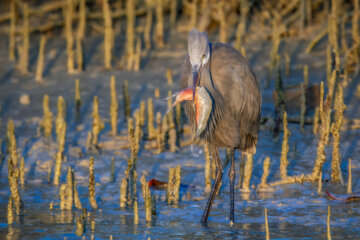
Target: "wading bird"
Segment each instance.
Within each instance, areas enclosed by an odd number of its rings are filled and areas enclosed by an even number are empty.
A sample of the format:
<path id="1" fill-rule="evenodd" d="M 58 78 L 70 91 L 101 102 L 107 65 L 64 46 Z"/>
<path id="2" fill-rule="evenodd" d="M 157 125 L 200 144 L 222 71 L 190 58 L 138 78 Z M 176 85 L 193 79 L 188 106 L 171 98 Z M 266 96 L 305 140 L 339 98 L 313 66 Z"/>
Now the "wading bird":
<path id="1" fill-rule="evenodd" d="M 207 34 L 193 29 L 188 36 L 188 55 L 184 63 L 182 70 L 181 83 L 183 90 L 176 95 L 176 99 L 174 105 L 182 101 L 187 100 L 184 106 L 186 114 L 189 119 L 193 132 L 195 138 L 210 145 L 212 156 L 216 164 L 216 177 L 201 220 L 204 225 L 207 221 L 210 209 L 218 189 L 223 173 L 223 167 L 218 151 L 218 147 L 231 149 L 231 164 L 229 173 L 230 185 L 230 225 L 232 226 L 234 222 L 234 182 L 235 178 L 234 159 L 234 152 L 236 148 L 246 154 L 255 154 L 259 128 L 261 106 L 262 98 L 260 88 L 260 84 L 254 74 L 246 60 L 241 54 L 229 45 L 221 43 L 209 43 Z"/>

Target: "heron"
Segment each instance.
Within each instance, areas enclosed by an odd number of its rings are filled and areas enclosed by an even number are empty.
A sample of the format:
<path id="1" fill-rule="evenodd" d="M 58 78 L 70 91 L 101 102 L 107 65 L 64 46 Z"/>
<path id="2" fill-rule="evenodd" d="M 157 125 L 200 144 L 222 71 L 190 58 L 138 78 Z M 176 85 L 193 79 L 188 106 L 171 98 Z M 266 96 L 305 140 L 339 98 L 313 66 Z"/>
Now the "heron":
<path id="1" fill-rule="evenodd" d="M 228 44 L 209 42 L 207 34 L 192 28 L 188 36 L 188 54 L 182 67 L 180 82 L 183 90 L 177 94 L 174 105 L 184 101 L 184 108 L 192 129 L 193 137 L 201 142 L 209 144 L 216 167 L 216 175 L 201 221 L 206 225 L 209 213 L 223 175 L 223 167 L 219 155 L 218 148 L 231 148 L 231 163 L 229 172 L 230 188 L 230 225 L 234 225 L 234 183 L 235 177 L 234 158 L 235 150 L 239 150 L 244 154 L 255 154 L 257 145 L 260 121 L 262 97 L 259 82 L 247 61 L 240 53 Z"/>

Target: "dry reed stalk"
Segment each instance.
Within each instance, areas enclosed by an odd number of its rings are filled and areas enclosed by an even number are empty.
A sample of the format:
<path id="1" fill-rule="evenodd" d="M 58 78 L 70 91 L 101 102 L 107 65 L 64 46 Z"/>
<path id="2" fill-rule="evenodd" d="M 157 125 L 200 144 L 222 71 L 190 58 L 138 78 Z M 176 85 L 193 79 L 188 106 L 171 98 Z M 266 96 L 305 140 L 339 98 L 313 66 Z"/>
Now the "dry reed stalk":
<path id="1" fill-rule="evenodd" d="M 178 204 L 179 200 L 179 196 L 181 180 L 181 170 L 180 165 L 177 165 L 175 169 L 174 186 L 174 204 Z"/>
<path id="2" fill-rule="evenodd" d="M 102 1 L 103 5 L 103 9 L 104 25 L 104 65 L 105 69 L 111 69 L 111 63 L 112 55 L 111 53 L 113 48 L 114 42 L 114 35 L 112 25 L 112 12 L 111 12 L 108 0 L 104 0 Z"/>
<path id="3" fill-rule="evenodd" d="M 24 157 L 21 157 L 19 169 L 20 171 L 20 184 L 23 186 L 25 182 L 25 166 Z"/>
<path id="4" fill-rule="evenodd" d="M 326 97 L 325 104 L 323 99 L 324 97 L 324 84 L 325 83 L 321 82 L 320 93 L 320 121 L 321 119 L 320 136 L 317 150 L 317 154 L 315 163 L 312 174 L 313 180 L 317 180 L 318 178 L 324 163 L 325 163 L 326 159 L 325 151 L 326 141 L 328 139 L 328 135 L 329 133 L 326 126 L 329 118 L 330 118 L 330 100 L 329 95 Z"/>
<path id="5" fill-rule="evenodd" d="M 143 196 L 144 200 L 145 213 L 145 217 L 147 222 L 151 222 L 152 220 L 152 212 L 153 208 L 152 203 L 152 198 L 150 190 L 145 178 L 145 176 L 142 176 L 141 180 Z"/>
<path id="6" fill-rule="evenodd" d="M 160 89 L 159 88 L 155 88 L 154 93 L 155 98 L 158 98 L 156 99 L 160 98 Z"/>
<path id="7" fill-rule="evenodd" d="M 169 173 L 167 189 L 167 193 L 166 197 L 168 205 L 169 203 L 170 205 L 172 201 L 173 203 L 173 188 L 174 184 L 175 170 L 174 168 L 169 168 Z"/>
<path id="8" fill-rule="evenodd" d="M 218 13 L 220 25 L 220 42 L 227 43 L 228 36 L 227 29 L 228 22 L 226 20 L 225 11 L 224 6 L 225 8 L 225 3 L 226 2 L 222 1 L 218 3 Z"/>
<path id="9" fill-rule="evenodd" d="M 59 138 L 63 128 L 63 126 L 65 123 L 65 102 L 62 96 L 60 96 L 58 97 L 57 108 L 57 116 L 55 122 L 55 124 L 57 140 L 59 143 Z"/>
<path id="10" fill-rule="evenodd" d="M 16 168 L 18 164 L 17 147 L 17 143 L 15 134 L 14 129 L 14 125 L 12 120 L 10 120 L 8 121 L 7 130 L 7 135 L 8 151 L 10 155 L 9 160 L 9 162 L 11 162 L 15 168 Z"/>
<path id="11" fill-rule="evenodd" d="M 352 194 L 352 169 L 351 158 L 349 158 L 348 161 L 348 181 L 347 190 L 347 194 Z"/>
<path id="12" fill-rule="evenodd" d="M 300 0 L 300 5 L 299 9 L 300 13 L 300 31 L 301 35 L 302 35 L 307 24 L 306 9 L 307 2 L 306 1 L 308 0 Z"/>
<path id="13" fill-rule="evenodd" d="M 75 72 L 74 67 L 74 54 L 73 49 L 74 41 L 72 25 L 73 19 L 73 9 L 74 5 L 73 0 L 67 0 L 66 4 L 65 17 L 65 30 L 67 45 L 67 54 L 68 58 L 67 61 L 67 65 L 68 73 L 70 73 L 70 74 Z"/>
<path id="14" fill-rule="evenodd" d="M 323 174 L 321 170 L 318 181 L 318 187 L 317 192 L 318 194 L 322 192 L 322 178 Z"/>
<path id="15" fill-rule="evenodd" d="M 136 183 L 137 175 L 136 171 L 137 155 L 137 145 L 135 139 L 134 131 L 133 122 L 132 118 L 128 118 L 128 126 L 129 142 L 131 145 L 131 156 L 128 160 L 128 165 L 125 174 L 127 181 L 127 204 L 132 207 L 134 201 L 136 197 Z"/>
<path id="16" fill-rule="evenodd" d="M 322 39 L 328 34 L 328 28 L 326 28 L 324 29 L 316 35 L 314 39 L 310 42 L 305 51 L 305 53 L 309 54 L 312 50 L 320 41 Z"/>
<path id="17" fill-rule="evenodd" d="M 77 225 L 76 231 L 76 235 L 79 236 L 83 236 L 84 232 L 85 234 L 86 223 L 87 215 L 87 211 L 84 207 L 82 214 L 76 218 L 76 227 Z"/>
<path id="18" fill-rule="evenodd" d="M 18 188 L 19 179 L 20 175 L 20 171 L 13 165 L 10 159 L 8 161 L 8 178 L 9 186 L 11 194 L 11 198 L 14 202 L 16 215 L 20 215 L 22 212 L 24 207 L 20 195 Z"/>
<path id="19" fill-rule="evenodd" d="M 79 71 L 83 71 L 84 67 L 84 61 L 83 57 L 84 59 L 83 52 L 83 40 L 78 37 L 76 39 L 76 52 L 77 66 L 77 70 Z"/>
<path id="20" fill-rule="evenodd" d="M 126 68 L 128 70 L 132 70 L 133 68 L 135 49 L 134 43 L 135 41 L 135 5 L 134 0 L 127 0 L 126 5 L 126 25 L 127 23 L 126 32 L 126 63 L 127 61 Z"/>
<path id="21" fill-rule="evenodd" d="M 319 116 L 319 107 L 316 107 L 315 110 L 313 124 L 313 134 L 317 134 L 319 130 L 318 131 Z"/>
<path id="22" fill-rule="evenodd" d="M 183 131 L 182 126 L 182 109 L 180 104 L 177 104 L 175 108 L 176 114 L 176 119 L 175 117 L 176 125 L 178 139 L 177 141 L 181 140 L 180 139 L 180 135 Z"/>
<path id="23" fill-rule="evenodd" d="M 50 111 L 49 102 L 49 96 L 45 94 L 43 98 L 43 119 L 41 125 L 42 130 L 43 128 L 44 136 L 46 137 L 50 137 L 52 134 L 52 129 L 53 125 L 52 120 L 52 112 Z"/>
<path id="24" fill-rule="evenodd" d="M 306 88 L 307 88 L 305 84 L 302 82 L 300 85 L 301 93 L 300 102 L 300 131 L 303 132 L 304 132 L 304 125 L 306 114 Z"/>
<path id="25" fill-rule="evenodd" d="M 326 67 L 327 65 L 326 69 L 327 77 L 326 80 L 327 78 L 327 84 L 330 85 L 330 81 L 332 70 L 332 49 L 330 44 L 327 45 L 326 56 Z"/>
<path id="26" fill-rule="evenodd" d="M 276 123 L 274 131 L 274 134 L 278 134 L 281 123 L 281 119 L 284 113 L 285 109 L 285 96 L 283 88 L 283 83 L 281 75 L 280 63 L 280 59 L 279 55 L 277 55 L 276 68 L 275 85 L 275 89 L 277 94 L 277 98 L 275 110 L 275 119 Z"/>
<path id="27" fill-rule="evenodd" d="M 332 0 L 331 3 L 331 12 L 329 16 L 328 22 L 329 42 L 335 52 L 338 51 L 338 40 L 339 36 L 338 25 L 338 17 L 339 11 L 341 7 L 340 5 L 340 1 L 336 0 Z"/>
<path id="28" fill-rule="evenodd" d="M 258 190 L 260 191 L 267 190 L 269 189 L 269 185 L 267 183 L 267 179 L 269 175 L 270 163 L 270 158 L 271 157 L 267 156 L 264 161 L 263 164 L 263 172 L 260 184 L 259 183 Z"/>
<path id="29" fill-rule="evenodd" d="M 358 26 L 359 18 L 359 11 L 360 13 L 359 6 L 359 1 L 357 0 L 353 0 L 354 10 L 352 16 L 352 39 L 354 43 L 355 44 L 360 42 L 359 33 L 359 24 Z"/>
<path id="30" fill-rule="evenodd" d="M 235 48 L 238 50 L 240 50 L 243 45 L 244 38 L 245 36 L 247 21 L 248 14 L 250 9 L 249 1 L 247 0 L 241 0 L 240 3 L 240 18 L 239 23 L 237 27 L 236 33 Z"/>
<path id="31" fill-rule="evenodd" d="M 243 35 L 243 31 L 244 27 L 241 21 L 238 24 L 236 32 L 236 37 L 234 45 L 234 48 L 239 51 L 240 51 L 241 48 L 243 43 L 242 44 L 244 36 Z"/>
<path id="32" fill-rule="evenodd" d="M 113 76 L 111 76 L 110 82 L 110 86 L 111 100 L 110 107 L 111 129 L 112 127 L 111 134 L 114 136 L 118 135 L 117 134 L 117 129 L 118 111 L 117 95 L 116 90 L 116 84 L 115 77 Z"/>
<path id="33" fill-rule="evenodd" d="M 162 147 L 163 150 L 168 149 L 169 145 L 169 141 L 168 143 L 169 137 L 169 127 L 167 115 L 165 115 L 162 119 L 161 125 L 161 129 L 162 133 L 160 137 L 161 137 Z"/>
<path id="34" fill-rule="evenodd" d="M 272 187 L 286 184 L 301 183 L 308 181 L 314 181 L 314 177 L 310 174 L 311 175 L 307 175 L 301 174 L 302 175 L 288 177 L 284 179 L 282 179 L 278 181 L 270 183 L 270 184 L 268 185 Z"/>
<path id="35" fill-rule="evenodd" d="M 244 170 L 244 174 L 242 186 L 241 191 L 246 192 L 250 192 L 250 182 L 252 173 L 253 163 L 253 155 L 251 154 L 246 154 L 246 162 Z"/>
<path id="36" fill-rule="evenodd" d="M 134 214 L 134 224 L 138 225 L 139 223 L 139 218 L 138 205 L 137 198 L 134 202 L 133 208 Z"/>
<path id="37" fill-rule="evenodd" d="M 76 43 L 77 63 L 77 69 L 81 72 L 84 68 L 84 60 L 83 49 L 83 45 L 86 29 L 86 0 L 80 0 L 79 3 L 79 14 L 78 12 L 79 19 L 77 31 Z"/>
<path id="38" fill-rule="evenodd" d="M 328 206 L 327 222 L 327 239 L 330 240 L 332 239 L 331 235 L 330 220 L 331 213 L 330 208 L 330 206 Z"/>
<path id="39" fill-rule="evenodd" d="M 11 196 L 10 196 L 8 201 L 7 210 L 7 221 L 8 225 L 12 225 L 14 220 L 13 211 L 13 200 Z"/>
<path id="40" fill-rule="evenodd" d="M 134 114 L 135 122 L 135 130 L 134 134 L 135 140 L 135 154 L 137 155 L 139 151 L 140 147 L 140 141 L 142 136 L 140 120 L 140 113 L 139 109 L 137 109 Z"/>
<path id="41" fill-rule="evenodd" d="M 177 15 L 177 6 L 178 2 L 177 0 L 174 0 L 170 1 L 170 26 L 173 30 L 175 27 Z"/>
<path id="42" fill-rule="evenodd" d="M 209 145 L 205 143 L 203 147 L 204 147 L 205 163 L 205 192 L 209 192 L 211 189 L 211 163 L 210 152 Z"/>
<path id="43" fill-rule="evenodd" d="M 86 30 L 86 19 L 87 15 L 86 10 L 86 0 L 79 0 L 79 19 L 77 33 L 77 38 L 81 40 L 83 40 L 85 36 Z"/>
<path id="44" fill-rule="evenodd" d="M 98 207 L 95 197 L 95 185 L 94 168 L 94 158 L 92 157 L 90 157 L 89 162 L 89 201 L 91 206 L 95 211 Z"/>
<path id="45" fill-rule="evenodd" d="M 145 116 L 146 106 L 145 101 L 142 100 L 140 103 L 140 124 L 141 128 L 144 126 L 145 122 Z"/>
<path id="46" fill-rule="evenodd" d="M 151 33 L 153 18 L 153 6 L 152 0 L 146 0 L 146 19 L 144 33 L 144 39 L 146 51 L 151 49 Z M 172 3 L 177 1 L 175 0 L 174 0 L 170 2 Z"/>
<path id="47" fill-rule="evenodd" d="M 60 209 L 63 210 L 65 209 L 66 197 L 66 189 L 67 185 L 66 184 L 62 184 L 60 187 L 59 191 L 60 201 Z"/>
<path id="48" fill-rule="evenodd" d="M 168 129 L 168 134 L 169 140 L 168 138 L 169 144 L 169 151 L 174 153 L 175 152 L 176 152 L 178 148 L 177 145 L 177 132 L 176 130 L 174 121 L 172 121 L 171 123 L 170 121 L 169 131 Z"/>
<path id="49" fill-rule="evenodd" d="M 167 84 L 171 86 L 173 83 L 173 78 L 171 69 L 168 68 L 166 71 Z"/>
<path id="50" fill-rule="evenodd" d="M 335 122 L 333 122 L 331 127 L 331 131 L 333 138 L 333 147 L 332 158 L 331 167 L 332 169 L 331 178 L 333 182 L 343 182 L 340 165 L 341 164 L 340 145 L 340 130 L 342 125 L 343 119 L 343 113 L 346 108 L 346 107 L 343 101 L 343 90 L 341 86 L 338 86 L 338 90 L 336 96 L 337 100 L 335 106 Z"/>
<path id="51" fill-rule="evenodd" d="M 81 80 L 77 79 L 75 81 L 75 103 L 76 115 L 79 116 L 80 114 L 81 107 L 82 103 L 81 101 L 80 86 L 80 81 Z"/>
<path id="52" fill-rule="evenodd" d="M 127 186 L 128 184 L 126 178 L 123 178 L 121 182 L 120 191 L 120 207 L 122 208 L 126 207 L 127 199 Z"/>
<path id="53" fill-rule="evenodd" d="M 290 134 L 290 132 L 288 129 L 287 115 L 286 111 L 284 111 L 283 118 L 283 130 L 284 134 L 283 135 L 283 139 L 281 153 L 280 166 L 280 170 L 281 178 L 283 179 L 287 178 L 287 167 L 289 162 L 288 161 L 287 157 L 289 150 L 288 138 Z"/>
<path id="54" fill-rule="evenodd" d="M 104 127 L 104 124 L 100 117 L 99 113 L 98 98 L 97 96 L 94 96 L 93 105 L 93 111 L 92 115 L 93 119 L 92 128 L 92 144 L 93 146 L 97 146 L 98 144 L 98 138 L 99 134 Z"/>
<path id="55" fill-rule="evenodd" d="M 37 65 L 36 71 L 36 75 L 35 79 L 37 82 L 41 82 L 42 81 L 42 77 L 44 65 L 44 54 L 46 42 L 47 37 L 45 36 L 47 35 L 42 35 L 41 37 L 39 51 Z"/>
<path id="56" fill-rule="evenodd" d="M 346 26 L 348 18 L 349 17 L 345 16 L 341 18 L 341 51 L 343 52 L 347 52 L 348 50 L 348 46 L 346 36 Z"/>
<path id="57" fill-rule="evenodd" d="M 80 200 L 79 195 L 77 188 L 77 185 L 75 179 L 75 175 L 73 171 L 73 180 L 74 186 L 73 184 L 74 192 L 74 203 L 76 208 L 80 210 L 81 208 L 82 210 L 82 205 Z"/>
<path id="58" fill-rule="evenodd" d="M 198 7 L 197 9 L 198 4 L 198 0 L 192 0 L 192 3 L 188 5 L 191 6 L 190 19 L 188 30 L 190 31 L 192 29 L 196 27 L 197 21 L 197 17 Z"/>
<path id="59" fill-rule="evenodd" d="M 278 61 L 277 60 L 278 52 L 281 40 L 280 35 L 280 28 L 279 30 L 280 25 L 279 22 L 280 20 L 278 15 L 275 15 L 273 20 L 271 21 L 272 25 L 272 47 L 270 55 L 270 62 L 268 70 L 268 76 L 266 85 L 268 85 L 265 87 L 269 87 L 273 72 L 275 66 Z"/>
<path id="60" fill-rule="evenodd" d="M 131 105 L 130 107 L 131 102 L 129 94 L 128 86 L 128 82 L 129 81 L 125 80 L 123 86 L 123 93 L 124 107 L 124 111 L 125 119 L 129 118 L 131 115 Z"/>
<path id="61" fill-rule="evenodd" d="M 65 193 L 66 197 L 65 204 L 65 209 L 68 210 L 72 210 L 74 199 L 74 187 L 73 172 L 70 166 L 69 165 L 67 176 L 67 183 Z"/>
<path id="62" fill-rule="evenodd" d="M 153 102 L 152 98 L 148 98 L 147 103 L 147 110 L 148 126 L 148 138 L 150 139 L 154 137 L 155 136 L 154 121 L 154 115 Z"/>
<path id="63" fill-rule="evenodd" d="M 309 82 L 309 69 L 307 64 L 305 64 L 303 70 L 304 86 L 307 87 Z"/>
<path id="64" fill-rule="evenodd" d="M 141 41 L 140 37 L 137 37 L 136 40 L 136 46 L 135 51 L 136 49 L 133 60 L 134 61 L 133 68 L 134 71 L 138 71 L 140 70 L 141 62 L 141 50 L 142 46 L 141 45 Z"/>
<path id="65" fill-rule="evenodd" d="M 154 37 L 156 45 L 158 48 L 162 48 L 165 46 L 164 41 L 164 25 L 163 8 L 164 0 L 156 0 L 156 5 L 155 9 L 156 15 L 155 37 L 155 39 Z"/>
<path id="66" fill-rule="evenodd" d="M 29 21 L 29 7 L 28 3 L 24 3 L 23 6 L 23 11 L 24 17 L 23 15 L 24 20 L 23 25 L 23 44 L 21 48 L 20 68 L 22 74 L 26 74 L 28 73 L 29 57 L 30 40 Z"/>
<path id="67" fill-rule="evenodd" d="M 269 228 L 268 219 L 267 210 L 265 207 L 265 224 L 266 236 L 266 240 L 270 240 Z"/>
<path id="68" fill-rule="evenodd" d="M 9 59 L 11 60 L 15 60 L 16 38 L 16 14 L 17 16 L 16 9 L 16 0 L 10 0 L 10 20 L 9 39 Z"/>
<path id="69" fill-rule="evenodd" d="M 62 156 L 62 152 L 59 151 L 56 156 L 56 159 L 54 173 L 53 184 L 57 186 L 59 184 L 59 180 L 61 173 Z"/>
<path id="70" fill-rule="evenodd" d="M 160 154 L 163 150 L 164 144 L 162 134 L 163 136 L 162 123 L 161 119 L 162 119 L 160 111 L 159 113 L 158 111 L 156 115 L 157 131 L 157 137 L 156 135 L 157 143 L 157 153 Z"/>
<path id="71" fill-rule="evenodd" d="M 111 157 L 111 161 L 110 176 L 110 182 L 114 182 L 115 180 L 115 158 L 113 157 Z"/>

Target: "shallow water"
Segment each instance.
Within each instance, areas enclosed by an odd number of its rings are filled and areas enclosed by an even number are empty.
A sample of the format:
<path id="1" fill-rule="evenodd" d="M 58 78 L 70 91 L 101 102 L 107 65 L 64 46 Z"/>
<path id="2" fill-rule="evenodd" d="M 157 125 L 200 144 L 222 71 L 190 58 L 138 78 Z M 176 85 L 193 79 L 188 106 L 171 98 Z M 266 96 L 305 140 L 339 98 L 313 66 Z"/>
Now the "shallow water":
<path id="1" fill-rule="evenodd" d="M 114 152 L 108 151 L 95 156 L 95 172 L 97 200 L 100 210 L 92 211 L 88 201 L 87 178 L 87 156 L 77 157 L 68 154 L 68 162 L 63 166 L 61 182 L 65 182 L 66 166 L 70 164 L 74 167 L 82 205 L 90 211 L 85 235 L 87 238 L 94 234 L 95 239 L 109 239 L 110 234 L 115 239 L 165 239 L 260 239 L 265 237 L 264 208 L 267 208 L 271 239 L 317 239 L 326 238 L 327 205 L 331 205 L 331 228 L 333 239 L 354 239 L 360 236 L 360 229 L 358 225 L 359 203 L 346 203 L 329 200 L 324 193 L 317 194 L 317 184 L 310 183 L 286 185 L 276 187 L 273 192 L 258 193 L 254 190 L 249 194 L 236 191 L 235 200 L 235 227 L 229 227 L 229 184 L 227 176 L 228 167 L 225 168 L 223 182 L 219 195 L 216 199 L 210 214 L 208 226 L 200 225 L 200 218 L 208 196 L 204 191 L 204 157 L 201 147 L 186 147 L 177 153 L 163 153 L 155 156 L 144 150 L 139 156 L 137 170 L 139 174 L 144 173 L 150 178 L 167 181 L 168 168 L 180 164 L 182 172 L 182 184 L 189 186 L 181 188 L 180 197 L 182 201 L 176 206 L 165 203 L 166 192 L 161 190 L 151 190 L 156 197 L 157 213 L 150 225 L 145 222 L 143 200 L 139 182 L 138 189 L 140 224 L 134 226 L 132 209 L 120 209 L 119 204 L 119 184 L 127 163 L 123 156 L 116 156 L 116 177 L 114 182 L 109 181 L 110 157 Z M 1 239 L 8 237 L 12 239 L 39 239 L 43 238 L 60 239 L 69 239 L 80 238 L 75 235 L 76 225 L 75 217 L 81 214 L 80 210 L 60 211 L 59 206 L 58 188 L 47 182 L 47 174 L 41 167 L 42 160 L 37 158 L 38 164 L 32 156 L 39 156 L 41 150 L 31 151 L 27 161 L 36 164 L 28 169 L 25 186 L 21 188 L 20 193 L 25 204 L 25 214 L 15 218 L 15 224 L 8 226 L 6 219 L 7 199 L 9 195 L 6 176 L 7 164 L 2 164 L 1 174 L 0 209 L 0 233 Z M 311 172 L 315 154 L 316 141 L 311 134 L 300 134 L 297 130 L 297 125 L 290 125 L 290 150 L 295 138 L 297 151 L 289 150 L 289 175 Z M 254 169 L 251 184 L 256 186 L 259 182 L 262 174 L 262 162 L 267 154 L 272 160 L 268 183 L 278 179 L 279 153 L 275 149 L 281 149 L 281 139 L 273 143 L 270 132 L 263 131 L 260 135 L 257 153 L 254 158 Z M 329 178 L 329 163 L 324 168 L 324 188 L 336 193 L 344 193 L 344 187 L 326 183 Z M 353 163 L 354 191 L 358 190 L 359 182 L 356 177 L 358 173 L 358 163 Z M 53 200 L 55 204 L 53 211 L 49 211 L 49 204 Z M 95 229 L 91 230 L 90 221 L 95 221 Z M 344 147 L 351 143 L 344 140 Z M 226 152 L 222 151 L 221 158 L 225 157 Z M 103 141 L 112 137 L 104 136 Z M 240 167 L 237 160 L 236 171 Z M 347 173 L 343 171 L 346 180 Z M 347 138 L 352 139 L 351 133 Z M 39 142 L 45 139 L 39 138 Z M 125 151 L 125 156 L 129 153 Z"/>

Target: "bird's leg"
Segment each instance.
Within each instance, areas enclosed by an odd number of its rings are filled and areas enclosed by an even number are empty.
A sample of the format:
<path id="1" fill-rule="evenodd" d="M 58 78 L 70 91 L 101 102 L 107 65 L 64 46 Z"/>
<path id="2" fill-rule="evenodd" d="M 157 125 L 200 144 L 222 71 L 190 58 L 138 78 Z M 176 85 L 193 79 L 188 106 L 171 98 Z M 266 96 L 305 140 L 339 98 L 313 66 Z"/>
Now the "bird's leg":
<path id="1" fill-rule="evenodd" d="M 216 147 L 212 145 L 211 147 L 212 155 L 215 160 L 216 168 L 216 176 L 215 181 L 214 183 L 204 211 L 201 222 L 204 224 L 206 224 L 212 204 L 216 195 L 220 182 L 222 178 L 223 170 L 222 163 L 220 159 L 217 147 Z"/>
<path id="2" fill-rule="evenodd" d="M 231 149 L 231 153 L 230 156 L 231 160 L 231 164 L 229 173 L 230 187 L 230 226 L 233 226 L 234 222 L 234 188 L 235 174 L 234 157 L 234 149 Z"/>

